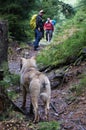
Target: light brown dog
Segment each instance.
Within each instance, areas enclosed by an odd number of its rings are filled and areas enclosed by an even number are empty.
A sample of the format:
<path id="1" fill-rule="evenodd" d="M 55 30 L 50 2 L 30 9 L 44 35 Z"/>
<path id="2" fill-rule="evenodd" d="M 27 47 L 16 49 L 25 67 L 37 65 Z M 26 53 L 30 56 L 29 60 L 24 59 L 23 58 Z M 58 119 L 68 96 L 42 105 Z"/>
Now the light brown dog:
<path id="1" fill-rule="evenodd" d="M 21 62 L 22 66 L 21 71 L 21 75 L 20 82 L 23 89 L 23 102 L 22 107 L 25 107 L 26 103 L 26 96 L 28 91 L 30 93 L 31 101 L 32 104 L 34 109 L 35 119 L 34 117 L 34 122 L 38 122 L 39 121 L 38 106 L 38 99 L 40 96 L 43 101 L 45 106 L 45 118 L 48 119 L 49 109 L 50 100 L 51 96 L 51 91 L 50 82 L 47 76 L 37 70 L 37 67 L 35 57 L 33 57 L 29 59 L 21 58 Z"/>

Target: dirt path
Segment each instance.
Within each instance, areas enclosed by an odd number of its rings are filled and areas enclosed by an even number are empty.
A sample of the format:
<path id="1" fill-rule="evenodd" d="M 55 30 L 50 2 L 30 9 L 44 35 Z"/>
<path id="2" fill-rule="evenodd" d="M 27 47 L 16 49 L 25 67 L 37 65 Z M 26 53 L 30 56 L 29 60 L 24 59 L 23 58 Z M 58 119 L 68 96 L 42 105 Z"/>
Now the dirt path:
<path id="1" fill-rule="evenodd" d="M 72 73 L 72 76 L 71 81 L 70 79 L 68 83 L 63 84 L 63 86 L 56 88 L 58 89 L 52 90 L 51 104 L 52 102 L 54 106 L 57 111 L 57 113 L 50 105 L 50 120 L 54 120 L 58 121 L 61 125 L 61 130 L 86 130 L 86 93 L 84 93 L 79 97 L 75 97 L 74 93 L 71 93 L 70 89 L 69 89 L 71 85 L 72 85 L 79 82 L 79 80 L 76 76 L 75 72 L 77 71 L 75 70 L 80 70 L 84 72 L 84 71 L 86 67 L 86 63 L 85 63 L 78 67 L 72 67 L 74 68 L 70 69 L 70 72 L 68 73 Z M 19 60 L 20 56 L 18 56 L 16 60 L 11 60 L 9 63 L 9 67 L 11 72 L 14 73 L 19 73 L 20 69 L 19 64 L 20 66 Z M 41 120 L 43 120 L 43 113 L 44 115 L 43 105 L 41 101 L 39 99 L 39 108 L 41 115 Z M 15 102 L 17 105 L 17 106 L 21 107 L 22 101 L 22 93 L 18 94 L 20 95 L 19 98 L 17 98 Z M 30 102 L 29 95 L 27 97 L 26 107 L 27 113 L 29 110 Z M 34 53 L 33 48 L 31 48 L 30 52 L 30 56 L 35 55 L 41 51 L 35 52 Z M 31 119 L 30 117 L 28 120 Z M 41 47 L 43 47 L 42 45 Z M 27 116 L 26 117 L 27 119 Z"/>

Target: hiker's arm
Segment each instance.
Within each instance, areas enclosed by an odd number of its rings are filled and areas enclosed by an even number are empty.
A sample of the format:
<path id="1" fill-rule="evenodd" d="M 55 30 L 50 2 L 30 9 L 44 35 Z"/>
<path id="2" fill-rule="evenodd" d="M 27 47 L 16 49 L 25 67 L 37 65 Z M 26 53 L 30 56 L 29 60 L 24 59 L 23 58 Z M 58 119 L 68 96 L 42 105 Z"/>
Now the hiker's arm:
<path id="1" fill-rule="evenodd" d="M 38 16 L 37 15 L 36 22 L 36 27 L 39 28 L 40 28 L 40 20 Z"/>

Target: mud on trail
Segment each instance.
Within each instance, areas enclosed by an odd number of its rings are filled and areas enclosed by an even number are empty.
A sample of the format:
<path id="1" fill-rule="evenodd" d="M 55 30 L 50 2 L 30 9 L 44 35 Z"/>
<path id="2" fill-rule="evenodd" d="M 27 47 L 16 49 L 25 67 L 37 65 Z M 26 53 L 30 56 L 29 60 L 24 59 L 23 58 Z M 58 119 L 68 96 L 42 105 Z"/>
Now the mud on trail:
<path id="1" fill-rule="evenodd" d="M 83 92 L 81 96 L 76 96 L 75 93 L 70 91 L 71 86 L 75 84 L 79 83 L 79 77 L 77 76 L 77 72 L 86 73 L 86 61 L 79 66 L 73 66 L 69 69 L 68 73 L 72 75 L 71 76 L 66 83 L 64 83 L 60 86 L 59 86 L 55 89 L 52 90 L 51 102 L 49 116 L 49 121 L 53 121 L 54 120 L 60 123 L 61 129 L 62 130 L 86 130 L 86 92 Z M 19 73 L 20 71 L 20 58 L 22 54 L 23 56 L 23 52 L 25 53 L 26 50 L 28 51 L 27 55 L 30 56 L 37 55 L 35 54 L 40 53 L 41 50 L 34 52 L 33 47 L 30 47 L 29 52 L 28 49 L 27 49 L 22 51 L 22 53 L 19 52 L 19 49 L 18 51 L 14 50 L 13 56 L 9 57 L 9 68 L 12 73 Z M 26 104 L 26 108 L 27 116 L 24 117 L 24 121 L 31 121 L 33 118 L 33 116 L 31 116 L 28 114 L 29 110 L 30 102 L 29 94 L 28 93 Z M 39 99 L 39 105 L 40 117 L 41 121 L 44 121 L 44 113 L 43 104 Z M 20 90 L 19 97 L 13 102 L 19 107 L 21 107 L 22 101 L 22 94 Z M 42 49 L 44 46 L 39 47 Z M 24 130 L 25 127 L 23 127 L 23 130 Z M 21 130 L 20 128 L 19 130 Z"/>

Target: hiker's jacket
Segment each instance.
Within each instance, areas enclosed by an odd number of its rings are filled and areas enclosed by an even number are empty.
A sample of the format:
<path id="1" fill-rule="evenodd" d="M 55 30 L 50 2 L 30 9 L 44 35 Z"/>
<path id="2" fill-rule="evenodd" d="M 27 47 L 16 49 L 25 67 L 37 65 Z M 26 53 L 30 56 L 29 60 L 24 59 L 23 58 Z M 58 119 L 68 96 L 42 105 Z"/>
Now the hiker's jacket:
<path id="1" fill-rule="evenodd" d="M 44 24 L 42 20 L 42 18 L 39 14 L 36 18 L 36 28 L 39 29 L 37 28 L 43 29 Z"/>
<path id="2" fill-rule="evenodd" d="M 44 37 L 44 24 L 42 20 L 42 16 L 38 15 L 36 18 L 36 29 L 40 28 L 40 30 L 42 33 L 42 37 Z"/>
<path id="3" fill-rule="evenodd" d="M 44 26 L 44 30 L 50 30 L 54 31 L 54 28 L 51 22 L 45 22 Z"/>

